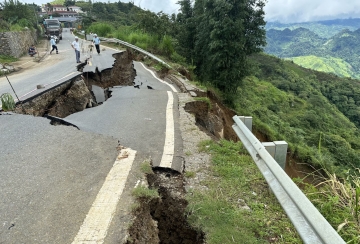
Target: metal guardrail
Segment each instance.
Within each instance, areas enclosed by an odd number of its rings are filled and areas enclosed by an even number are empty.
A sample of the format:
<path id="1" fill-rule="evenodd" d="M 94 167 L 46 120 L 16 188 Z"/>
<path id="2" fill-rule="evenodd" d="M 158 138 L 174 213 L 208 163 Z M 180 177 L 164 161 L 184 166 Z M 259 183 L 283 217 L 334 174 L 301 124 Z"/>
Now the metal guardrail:
<path id="1" fill-rule="evenodd" d="M 119 43 L 123 45 L 131 48 L 140 52 L 165 65 L 172 69 L 172 67 L 164 61 L 152 54 L 136 46 L 121 40 L 114 38 L 106 38 L 100 37 L 100 40 L 108 42 Z"/>
<path id="2" fill-rule="evenodd" d="M 321 243 L 328 244 L 344 244 L 345 242 L 297 186 L 267 151 L 260 141 L 258 140 L 241 120 L 238 116 L 234 116 L 233 119 L 236 123 L 232 127 L 250 154 L 268 183 L 272 191 L 287 214 L 287 215 L 297 230 L 304 243 L 313 244 Z"/>

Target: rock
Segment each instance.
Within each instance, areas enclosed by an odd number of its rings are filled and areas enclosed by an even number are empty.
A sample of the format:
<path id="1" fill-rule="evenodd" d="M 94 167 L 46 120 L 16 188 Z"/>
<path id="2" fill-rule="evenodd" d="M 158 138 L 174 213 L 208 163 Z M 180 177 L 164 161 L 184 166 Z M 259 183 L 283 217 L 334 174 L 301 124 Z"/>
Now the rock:
<path id="1" fill-rule="evenodd" d="M 190 95 L 193 97 L 197 97 L 197 95 L 194 91 L 190 91 Z"/>
<path id="2" fill-rule="evenodd" d="M 14 71 L 14 66 L 10 65 L 4 65 L 4 68 L 8 70 L 9 72 Z"/>

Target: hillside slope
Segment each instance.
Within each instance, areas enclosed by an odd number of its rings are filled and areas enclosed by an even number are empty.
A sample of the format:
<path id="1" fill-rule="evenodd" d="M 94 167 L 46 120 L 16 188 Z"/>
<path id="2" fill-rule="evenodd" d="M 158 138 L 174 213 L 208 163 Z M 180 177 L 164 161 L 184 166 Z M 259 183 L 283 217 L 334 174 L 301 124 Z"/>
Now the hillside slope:
<path id="1" fill-rule="evenodd" d="M 360 165 L 359 159 L 360 155 L 360 107 L 360 81 L 342 78 L 332 75 L 303 68 L 289 61 L 285 61 L 265 54 L 252 55 L 251 60 L 254 64 L 253 76 L 247 78 L 239 89 L 240 95 L 236 97 L 235 103 L 238 114 L 254 116 L 254 120 L 258 133 L 266 135 L 268 140 L 286 140 L 289 144 L 292 158 L 308 163 L 317 167 L 323 167 L 344 177 L 349 170 L 354 173 Z"/>
<path id="2" fill-rule="evenodd" d="M 278 57 L 289 58 L 293 58 L 298 57 L 293 61 L 299 64 L 309 63 L 309 55 L 331 60 L 326 64 L 336 74 L 342 76 L 350 76 L 354 78 L 360 77 L 360 62 L 358 57 L 360 56 L 360 29 L 355 31 L 345 30 L 342 31 L 330 38 L 322 38 L 310 30 L 303 28 L 299 28 L 294 30 L 287 29 L 281 30 L 274 30 L 274 29 L 267 31 L 267 45 L 265 49 L 266 53 L 272 54 Z M 327 72 L 329 70 L 322 65 L 320 59 L 310 65 L 305 65 L 305 67 Z M 346 63 L 349 65 L 342 65 Z M 334 62 L 336 58 L 338 60 Z"/>

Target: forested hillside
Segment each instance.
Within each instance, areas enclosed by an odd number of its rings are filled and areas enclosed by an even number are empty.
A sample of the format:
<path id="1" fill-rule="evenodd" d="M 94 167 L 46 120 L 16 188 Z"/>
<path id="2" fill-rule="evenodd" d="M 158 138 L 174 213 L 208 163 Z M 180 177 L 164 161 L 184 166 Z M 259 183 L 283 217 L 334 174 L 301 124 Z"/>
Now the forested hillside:
<path id="1" fill-rule="evenodd" d="M 327 168 L 344 176 L 348 170 L 355 172 L 360 165 L 359 159 L 360 155 L 359 131 L 360 125 L 360 85 L 359 81 L 338 77 L 333 75 L 306 69 L 300 67 L 290 61 L 286 61 L 263 54 L 251 57 L 257 68 L 253 75 L 246 79 L 247 86 L 239 88 L 242 92 L 237 105 L 242 114 L 254 114 L 259 124 L 258 129 L 273 139 L 280 137 L 290 143 L 290 148 L 294 156 L 304 162 Z"/>
<path id="2" fill-rule="evenodd" d="M 308 29 L 303 28 L 299 28 L 294 30 L 286 29 L 282 30 L 274 30 L 274 29 L 267 31 L 267 45 L 264 52 L 280 57 L 293 59 L 296 63 L 305 67 L 327 72 L 332 72 L 340 76 L 360 78 L 360 62 L 359 58 L 360 52 L 360 29 L 353 31 L 347 30 L 343 30 L 330 38 L 322 38 Z M 314 57 L 323 58 L 315 60 Z M 327 62 L 323 62 L 324 58 Z"/>
<path id="3" fill-rule="evenodd" d="M 357 30 L 360 26 L 360 18 L 355 18 L 353 19 L 339 19 L 319 21 L 310 22 L 294 23 L 288 23 L 268 22 L 266 25 L 266 31 L 273 29 L 279 30 L 283 30 L 287 28 L 293 30 L 300 28 L 305 28 L 315 33 L 323 38 L 330 38 L 345 29 L 348 29 L 352 31 Z"/>

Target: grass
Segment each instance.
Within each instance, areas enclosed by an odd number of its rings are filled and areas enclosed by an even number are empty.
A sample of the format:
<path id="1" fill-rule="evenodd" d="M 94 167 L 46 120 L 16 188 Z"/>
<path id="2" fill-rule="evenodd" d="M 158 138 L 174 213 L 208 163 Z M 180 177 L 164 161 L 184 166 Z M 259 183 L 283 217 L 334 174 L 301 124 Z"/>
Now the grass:
<path id="1" fill-rule="evenodd" d="M 186 150 L 185 155 L 188 156 L 192 155 L 192 152 L 188 151 L 187 152 Z"/>
<path id="2" fill-rule="evenodd" d="M 340 76 L 345 77 L 352 77 L 359 78 L 359 77 L 356 73 L 352 71 L 354 69 L 353 68 L 350 64 L 343 60 L 339 58 L 330 57 L 322 58 L 324 57 L 310 56 L 299 56 L 301 57 L 288 58 L 294 61 L 295 63 L 306 68 L 309 68 L 315 70 L 329 73 L 333 73 Z"/>
<path id="3" fill-rule="evenodd" d="M 188 178 L 194 178 L 196 176 L 196 172 L 190 171 L 186 171 L 185 173 L 185 177 Z"/>
<path id="4" fill-rule="evenodd" d="M 199 150 L 212 154 L 212 163 L 211 174 L 208 180 L 201 183 L 209 189 L 205 191 L 196 190 L 188 194 L 189 205 L 187 211 L 189 222 L 194 226 L 200 228 L 206 233 L 207 243 L 211 244 L 222 243 L 247 243 L 251 244 L 272 242 L 273 243 L 302 243 L 295 229 L 287 217 L 274 195 L 269 192 L 268 186 L 257 167 L 244 149 L 241 143 L 236 143 L 223 140 L 218 143 L 211 141 L 205 141 L 199 144 Z"/>
<path id="5" fill-rule="evenodd" d="M 18 58 L 13 57 L 8 55 L 0 55 L 0 63 L 4 64 L 5 63 L 9 63 L 18 61 Z"/>
<path id="6" fill-rule="evenodd" d="M 145 174 L 153 174 L 152 168 L 150 164 L 150 161 L 149 160 L 145 160 L 140 166 L 141 173 L 142 171 Z"/>
<path id="7" fill-rule="evenodd" d="M 335 174 L 331 174 L 325 170 L 326 176 L 322 182 L 315 186 L 305 183 L 298 179 L 296 180 L 304 185 L 304 192 L 312 203 L 318 208 L 321 213 L 338 232 L 341 237 L 348 243 L 360 243 L 359 197 L 360 189 L 360 179 L 356 177 L 350 176 L 345 180 L 338 179 Z"/>
<path id="8" fill-rule="evenodd" d="M 212 104 L 209 98 L 207 97 L 196 97 L 194 98 L 197 102 L 198 101 L 206 102 L 209 106 L 209 110 L 213 109 L 212 108 Z"/>
<path id="9" fill-rule="evenodd" d="M 158 191 L 155 189 L 150 189 L 146 187 L 142 186 L 138 186 L 132 191 L 132 195 L 137 199 L 145 199 L 149 200 L 160 197 L 159 196 Z"/>

